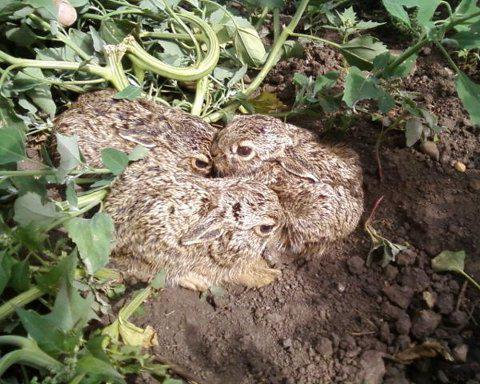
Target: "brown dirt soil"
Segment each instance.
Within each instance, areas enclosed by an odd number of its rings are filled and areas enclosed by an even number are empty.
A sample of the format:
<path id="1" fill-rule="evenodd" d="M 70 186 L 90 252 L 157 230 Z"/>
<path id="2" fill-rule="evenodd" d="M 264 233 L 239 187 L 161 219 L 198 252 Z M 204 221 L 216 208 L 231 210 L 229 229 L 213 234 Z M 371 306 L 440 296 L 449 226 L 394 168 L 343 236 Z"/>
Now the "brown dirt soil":
<path id="1" fill-rule="evenodd" d="M 474 320 L 479 296 L 470 285 L 465 289 L 463 279 L 451 274 L 435 274 L 430 267 L 430 259 L 443 250 L 465 250 L 468 256 L 467 271 L 480 281 L 480 134 L 471 126 L 455 94 L 452 74 L 433 54 L 426 52 L 415 72 L 405 83 L 406 88 L 421 93 L 420 102 L 440 117 L 440 123 L 448 128 L 440 137 L 440 161 L 435 161 L 413 148 L 406 148 L 402 132 L 389 133 L 381 149 L 384 180 L 379 182 L 374 147 L 381 125 L 369 121 L 367 116 L 357 116 L 344 139 L 360 153 L 365 174 L 366 209 L 364 221 L 378 197 L 385 196 L 375 216 L 374 227 L 394 243 L 410 244 L 409 249 L 398 256 L 396 261 L 383 269 L 376 264 L 369 268 L 364 265 L 371 241 L 361 226 L 345 242 L 337 244 L 322 257 L 314 256 L 283 263 L 283 277 L 273 285 L 255 291 L 231 286 L 225 296 L 201 299 L 197 293 L 181 289 L 166 289 L 145 305 L 145 314 L 134 321 L 140 326 L 150 324 L 157 329 L 159 345 L 154 352 L 184 368 L 202 383 L 293 383 L 401 383 L 480 383 L 480 359 L 479 329 Z M 337 55 L 326 49 L 316 51 L 307 63 L 297 59 L 281 63 L 272 76 L 282 75 L 281 81 L 270 83 L 285 84 L 291 89 L 289 79 L 294 71 L 323 73 L 338 66 Z M 418 359 L 407 365 L 396 361 L 399 352 L 413 354 L 412 346 L 427 341 L 434 347 L 424 348 L 424 352 L 440 351 L 453 362 L 441 357 Z M 318 130 L 323 128 L 323 120 L 297 120 L 299 125 Z M 468 165 L 465 173 L 458 172 L 451 166 L 457 159 Z"/>

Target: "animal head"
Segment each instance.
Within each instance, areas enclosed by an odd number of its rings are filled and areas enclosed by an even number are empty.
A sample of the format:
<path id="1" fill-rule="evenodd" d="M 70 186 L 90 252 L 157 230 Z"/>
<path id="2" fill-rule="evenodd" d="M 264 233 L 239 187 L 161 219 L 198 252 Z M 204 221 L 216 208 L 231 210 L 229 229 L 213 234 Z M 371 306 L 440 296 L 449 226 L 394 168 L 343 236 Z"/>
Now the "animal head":
<path id="1" fill-rule="evenodd" d="M 212 145 L 211 153 L 214 158 L 214 166 L 218 173 L 224 176 L 229 175 L 241 175 L 248 174 L 259 167 L 267 161 L 274 161 L 284 153 L 286 149 L 295 145 L 294 135 L 289 125 L 284 123 L 280 120 L 269 116 L 259 115 L 253 115 L 249 116 L 242 116 L 236 117 L 233 121 L 218 133 Z"/>
<path id="2" fill-rule="evenodd" d="M 210 250 L 215 258 L 215 254 L 226 261 L 244 256 L 258 257 L 264 249 L 266 244 L 280 228 L 284 221 L 283 212 L 277 196 L 273 191 L 260 183 L 241 179 L 222 184 L 217 190 L 216 195 L 209 204 L 207 211 L 182 237 L 180 242 L 184 245 L 211 243 Z"/>

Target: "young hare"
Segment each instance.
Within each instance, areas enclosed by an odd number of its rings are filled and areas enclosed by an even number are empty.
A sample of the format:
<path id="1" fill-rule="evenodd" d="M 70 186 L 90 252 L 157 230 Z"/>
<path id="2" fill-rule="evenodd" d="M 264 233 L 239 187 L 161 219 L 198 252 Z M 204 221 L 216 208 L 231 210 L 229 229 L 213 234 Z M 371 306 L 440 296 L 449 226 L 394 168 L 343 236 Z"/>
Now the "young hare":
<path id="1" fill-rule="evenodd" d="M 362 173 L 356 154 L 345 147 L 320 144 L 313 133 L 268 116 L 252 115 L 237 118 L 225 128 L 219 132 L 212 146 L 212 154 L 215 168 L 220 176 L 245 176 L 262 181 L 276 192 L 284 209 L 286 218 L 285 224 L 269 252 L 289 251 L 295 254 L 302 254 L 306 252 L 322 252 L 328 243 L 348 235 L 357 226 L 363 207 Z"/>
<path id="2" fill-rule="evenodd" d="M 214 284 L 233 283 L 254 287 L 258 287 L 271 283 L 280 275 L 280 271 L 270 268 L 262 257 L 267 241 L 278 229 L 282 221 L 282 208 L 275 193 L 263 185 L 254 181 L 238 179 L 208 179 L 181 172 L 160 172 L 155 164 L 139 172 L 135 168 L 143 165 L 137 163 L 130 167 L 113 186 L 105 205 L 105 211 L 111 215 L 116 225 L 117 241 L 113 251 L 116 266 L 129 276 L 148 282 L 161 268 L 167 272 L 167 284 L 203 291 Z"/>
<path id="3" fill-rule="evenodd" d="M 55 127 L 54 131 L 66 135 L 77 135 L 79 146 L 88 164 L 98 168 L 102 168 L 101 150 L 108 147 L 126 152 L 130 152 L 136 145 L 140 144 L 150 149 L 149 160 L 169 167 L 173 166 L 203 176 L 209 175 L 212 167 L 210 148 L 216 129 L 198 118 L 177 109 L 166 107 L 160 104 L 143 99 L 133 100 L 117 100 L 113 98 L 116 92 L 112 90 L 103 90 L 83 95 L 66 111 L 57 117 L 54 122 Z"/>

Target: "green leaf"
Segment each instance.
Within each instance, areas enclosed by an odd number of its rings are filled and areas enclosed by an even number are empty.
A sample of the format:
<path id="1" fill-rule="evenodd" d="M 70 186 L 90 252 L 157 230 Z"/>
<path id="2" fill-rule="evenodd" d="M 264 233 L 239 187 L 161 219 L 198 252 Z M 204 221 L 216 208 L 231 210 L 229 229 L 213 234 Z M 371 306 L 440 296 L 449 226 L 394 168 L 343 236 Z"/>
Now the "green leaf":
<path id="1" fill-rule="evenodd" d="M 15 212 L 14 219 L 20 226 L 25 226 L 32 224 L 38 227 L 46 227 L 51 224 L 63 214 L 57 211 L 54 203 L 50 202 L 43 204 L 39 195 L 33 192 L 29 192 L 15 200 L 14 207 Z"/>
<path id="2" fill-rule="evenodd" d="M 12 257 L 12 256 L 8 254 L 3 250 L 1 251 L 0 252 L 0 294 L 1 294 L 7 285 L 10 279 L 11 275 L 12 266 L 14 265 L 15 261 Z"/>
<path id="3" fill-rule="evenodd" d="M 17 128 L 13 127 L 8 127 L 4 128 L 0 128 L 0 164 L 4 164 L 16 162 L 26 159 L 25 149 L 24 145 L 25 141 L 25 134 Z"/>
<path id="4" fill-rule="evenodd" d="M 226 25 L 229 35 L 233 37 L 234 45 L 235 49 L 240 60 L 244 63 L 251 66 L 258 67 L 265 61 L 266 53 L 264 46 L 256 30 L 246 19 L 236 16 L 232 16 L 229 20 Z"/>
<path id="5" fill-rule="evenodd" d="M 372 69 L 375 57 L 388 51 L 384 44 L 371 36 L 359 36 L 342 45 L 341 51 L 347 61 L 350 65 L 355 66 L 363 70 L 368 70 Z"/>
<path id="6" fill-rule="evenodd" d="M 124 171 L 129 162 L 128 156 L 124 153 L 115 149 L 111 148 L 106 148 L 101 151 L 101 156 L 103 164 L 115 175 L 118 175 Z"/>
<path id="7" fill-rule="evenodd" d="M 118 44 L 122 42 L 124 38 L 131 34 L 135 28 L 136 24 L 127 20 L 114 20 L 110 18 L 102 21 L 100 27 L 99 32 L 100 36 L 106 43 L 111 44 Z"/>
<path id="8" fill-rule="evenodd" d="M 110 364 L 104 361 L 97 358 L 90 354 L 86 354 L 78 360 L 77 365 L 77 374 L 85 374 L 92 378 L 92 376 L 99 379 L 92 382 L 98 382 L 98 383 L 106 381 L 112 381 L 116 383 L 124 383 L 125 381 L 120 373 Z"/>
<path id="9" fill-rule="evenodd" d="M 431 262 L 432 268 L 435 272 L 445 272 L 449 271 L 454 272 L 463 271 L 464 267 L 466 254 L 463 250 L 456 252 L 447 250 L 442 252 L 434 258 L 433 258 Z"/>
<path id="10" fill-rule="evenodd" d="M 410 147 L 414 145 L 421 138 L 423 131 L 423 125 L 421 121 L 417 118 L 414 117 L 407 120 L 405 127 L 406 143 L 407 147 Z"/>
<path id="11" fill-rule="evenodd" d="M 330 71 L 325 74 L 326 75 L 321 75 L 316 78 L 318 79 L 315 80 L 313 92 L 315 95 L 319 92 L 326 88 L 330 88 L 334 86 L 338 79 L 340 75 L 338 71 Z"/>
<path id="12" fill-rule="evenodd" d="M 114 227 L 112 219 L 106 213 L 96 213 L 91 219 L 75 218 L 68 221 L 65 226 L 69 236 L 78 248 L 80 256 L 85 264 L 89 274 L 93 274 L 108 263 L 110 251 L 114 235 Z"/>
<path id="13" fill-rule="evenodd" d="M 97 318 L 91 307 L 94 301 L 94 297 L 91 293 L 85 300 L 67 279 L 63 279 L 59 290 L 51 313 L 45 316 L 45 318 L 52 322 L 59 329 L 66 333 L 75 330 L 81 330 L 92 319 Z"/>
<path id="14" fill-rule="evenodd" d="M 142 90 L 140 87 L 132 85 L 128 85 L 128 86 L 119 92 L 115 94 L 113 98 L 116 99 L 121 99 L 134 100 L 140 98 L 141 98 Z"/>
<path id="15" fill-rule="evenodd" d="M 11 104 L 11 101 L 4 97 L 0 95 L 0 130 L 6 128 L 16 128 L 22 132 L 26 132 L 27 128 L 23 120 L 18 117 L 15 113 Z M 0 139 L 1 144 L 3 140 Z M 0 154 L 2 154 L 2 151 L 0 151 Z"/>
<path id="16" fill-rule="evenodd" d="M 15 76 L 14 89 L 18 91 L 26 91 L 26 95 L 31 99 L 33 103 L 53 118 L 56 112 L 56 105 L 52 98 L 52 95 L 50 89 L 50 84 L 45 82 L 45 77 L 40 68 L 25 68 Z"/>
<path id="17" fill-rule="evenodd" d="M 416 7 L 418 10 L 416 17 L 417 22 L 421 25 L 424 25 L 431 20 L 433 16 L 436 9 L 441 2 L 441 0 L 382 0 L 383 3 L 388 12 L 394 17 L 400 20 L 407 25 L 411 27 L 411 21 L 409 16 L 405 8 L 412 8 Z"/>
<path id="18" fill-rule="evenodd" d="M 256 113 L 268 114 L 282 111 L 286 109 L 287 107 L 277 96 L 276 94 L 269 92 L 264 91 L 254 98 L 249 100 L 249 102 L 254 108 Z"/>
<path id="19" fill-rule="evenodd" d="M 9 284 L 15 291 L 19 293 L 28 290 L 30 287 L 29 268 L 29 264 L 27 260 L 23 260 L 16 263 L 12 265 L 11 273 L 12 275 Z"/>
<path id="20" fill-rule="evenodd" d="M 81 162 L 80 153 L 78 145 L 78 139 L 76 135 L 72 136 L 65 136 L 59 133 L 56 133 L 57 147 L 57 151 L 60 156 L 60 162 L 57 176 L 62 179 L 71 171 L 77 167 Z"/>
<path id="21" fill-rule="evenodd" d="M 387 66 L 394 62 L 397 56 L 393 55 L 387 51 L 375 57 L 373 61 L 373 73 L 380 73 L 383 78 L 405 77 L 411 73 L 417 59 L 417 54 L 412 55 L 406 60 L 392 70 L 386 71 Z"/>
<path id="22" fill-rule="evenodd" d="M 66 281 L 73 282 L 74 278 L 75 270 L 77 263 L 77 252 L 75 249 L 71 254 L 63 258 L 52 268 L 45 273 L 41 274 L 36 277 L 36 281 L 41 288 L 48 291 L 52 291 L 56 289 L 60 281 Z"/>
<path id="23" fill-rule="evenodd" d="M 77 210 L 78 208 L 78 197 L 75 190 L 75 182 L 72 180 L 67 183 L 66 196 L 66 198 L 69 204 L 70 208 L 70 210 Z"/>
<path id="24" fill-rule="evenodd" d="M 32 6 L 35 9 L 44 11 L 41 14 L 45 17 L 49 19 L 56 20 L 58 15 L 58 9 L 54 1 L 50 0 L 23 0 L 24 4 Z"/>
<path id="25" fill-rule="evenodd" d="M 372 78 L 366 78 L 363 74 L 361 70 L 356 67 L 351 67 L 345 81 L 345 91 L 342 99 L 349 107 L 353 107 L 360 100 L 372 99 L 377 100 L 380 111 L 385 113 L 395 106 L 395 101 L 388 93 L 378 86 L 376 79 Z"/>
<path id="26" fill-rule="evenodd" d="M 253 7 L 258 8 L 262 8 L 262 9 L 266 7 L 270 9 L 281 8 L 284 6 L 284 0 L 246 0 L 246 3 Z"/>
<path id="27" fill-rule="evenodd" d="M 137 161 L 142 159 L 146 157 L 149 153 L 149 149 L 139 144 L 132 150 L 128 156 L 129 161 Z"/>
<path id="28" fill-rule="evenodd" d="M 31 337 L 37 342 L 41 349 L 50 354 L 56 356 L 64 353 L 73 351 L 77 337 L 67 336 L 57 328 L 57 325 L 45 316 L 40 315 L 36 312 L 29 310 L 28 311 L 18 307 L 16 311 L 21 321 L 23 326 Z"/>
<path id="29" fill-rule="evenodd" d="M 456 40 L 459 47 L 463 49 L 476 49 L 480 48 L 480 21 L 477 22 L 468 26 L 466 30 L 461 31 L 452 36 L 452 39 Z"/>
<path id="30" fill-rule="evenodd" d="M 162 271 L 158 272 L 150 283 L 151 286 L 156 289 L 160 289 L 165 287 L 166 277 L 166 271 L 164 270 L 160 270 Z"/>
<path id="31" fill-rule="evenodd" d="M 454 18 L 466 17 L 471 15 L 479 11 L 480 9 L 477 5 L 478 0 L 462 0 L 457 7 L 454 12 Z M 458 31 L 464 31 L 468 30 L 470 24 L 476 23 L 480 20 L 480 16 L 476 16 L 463 23 L 455 25 L 454 29 Z"/>
<path id="32" fill-rule="evenodd" d="M 462 72 L 460 72 L 457 76 L 455 83 L 458 95 L 462 102 L 464 107 L 468 112 L 471 120 L 475 125 L 480 125 L 480 86 L 469 79 L 467 75 Z"/>

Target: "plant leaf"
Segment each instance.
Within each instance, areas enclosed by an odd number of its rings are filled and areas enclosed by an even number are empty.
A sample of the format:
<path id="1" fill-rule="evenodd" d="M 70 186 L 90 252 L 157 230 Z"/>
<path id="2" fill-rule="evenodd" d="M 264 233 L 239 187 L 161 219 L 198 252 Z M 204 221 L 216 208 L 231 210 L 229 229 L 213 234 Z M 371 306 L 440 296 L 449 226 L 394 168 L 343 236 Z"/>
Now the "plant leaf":
<path id="1" fill-rule="evenodd" d="M 423 26 L 429 22 L 433 16 L 436 9 L 441 2 L 441 0 L 382 0 L 383 3 L 388 12 L 394 17 L 400 20 L 406 24 L 406 25 L 411 26 L 411 21 L 409 16 L 405 8 L 418 8 L 416 19 L 419 24 Z"/>
<path id="2" fill-rule="evenodd" d="M 423 126 L 421 121 L 417 118 L 414 117 L 409 119 L 406 123 L 405 129 L 406 143 L 407 147 L 411 147 L 412 146 L 419 140 L 420 140 L 423 130 Z"/>
<path id="3" fill-rule="evenodd" d="M 101 151 L 102 162 L 114 175 L 118 175 L 124 171 L 129 162 L 128 156 L 124 153 L 115 149 L 111 148 L 106 148 Z"/>
<path id="4" fill-rule="evenodd" d="M 464 270 L 465 257 L 466 257 L 465 251 L 456 251 L 458 252 L 445 250 L 431 260 L 432 269 L 436 272 L 456 272 Z"/>
<path id="5" fill-rule="evenodd" d="M 52 223 L 63 214 L 57 211 L 54 203 L 50 202 L 43 204 L 39 195 L 33 192 L 29 192 L 15 200 L 14 207 L 15 212 L 14 219 L 19 225 L 24 226 L 31 224 L 35 225 L 37 227 L 45 227 Z"/>
<path id="6" fill-rule="evenodd" d="M 56 133 L 57 147 L 57 151 L 60 156 L 60 163 L 58 171 L 58 175 L 60 179 L 63 179 L 67 174 L 78 166 L 81 162 L 80 153 L 78 145 L 78 139 L 76 135 L 72 136 L 65 136 L 59 133 Z"/>
<path id="7" fill-rule="evenodd" d="M 356 67 L 351 67 L 345 81 L 345 91 L 342 99 L 349 107 L 353 107 L 358 101 L 368 99 L 373 99 L 378 101 L 379 110 L 382 112 L 386 112 L 392 108 L 395 104 L 394 100 L 388 93 L 378 86 L 375 78 L 367 78 L 363 75 L 361 70 Z"/>
<path id="8" fill-rule="evenodd" d="M 78 218 L 74 218 L 68 221 L 65 226 L 69 236 L 78 248 L 80 256 L 85 264 L 89 274 L 93 274 L 108 263 L 108 261 L 114 235 L 114 227 L 112 219 L 106 213 L 97 213 L 90 219 Z"/>
<path id="9" fill-rule="evenodd" d="M 480 85 L 475 83 L 469 79 L 462 71 L 457 76 L 455 83 L 458 95 L 462 102 L 464 107 L 468 111 L 471 121 L 475 124 L 480 125 Z"/>
<path id="10" fill-rule="evenodd" d="M 136 86 L 130 84 L 125 88 L 119 92 L 114 95 L 113 98 L 118 100 L 121 99 L 134 100 L 140 98 L 141 98 L 142 90 L 140 87 Z"/>
<path id="11" fill-rule="evenodd" d="M 144 158 L 148 155 L 149 151 L 149 149 L 144 146 L 139 144 L 129 153 L 128 157 L 129 161 L 136 161 L 140 160 Z"/>
<path id="12" fill-rule="evenodd" d="M 264 46 L 256 30 L 246 19 L 236 16 L 232 16 L 233 20 L 229 18 L 229 22 L 226 25 L 230 35 L 233 36 L 234 44 L 237 54 L 242 62 L 248 65 L 256 67 L 260 66 L 265 61 L 266 53 Z"/>
<path id="13" fill-rule="evenodd" d="M 15 128 L 22 132 L 26 132 L 27 128 L 23 120 L 18 117 L 15 113 L 12 106 L 10 101 L 6 98 L 0 95 L 0 130 L 7 128 Z M 4 140 L 0 140 L 1 144 Z M 2 151 L 0 151 L 0 154 L 2 154 Z"/>
<path id="14" fill-rule="evenodd" d="M 350 65 L 355 66 L 363 70 L 372 70 L 374 58 L 379 55 L 388 51 L 384 44 L 371 36 L 359 36 L 342 45 L 341 51 L 347 61 Z"/>
<path id="15" fill-rule="evenodd" d="M 23 132 L 18 129 L 14 127 L 7 127 L 5 128 L 0 128 L 0 164 L 4 164 L 16 162 L 27 159 L 25 152 L 24 141 L 25 143 L 25 136 Z"/>

